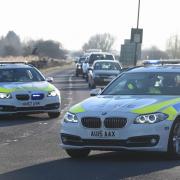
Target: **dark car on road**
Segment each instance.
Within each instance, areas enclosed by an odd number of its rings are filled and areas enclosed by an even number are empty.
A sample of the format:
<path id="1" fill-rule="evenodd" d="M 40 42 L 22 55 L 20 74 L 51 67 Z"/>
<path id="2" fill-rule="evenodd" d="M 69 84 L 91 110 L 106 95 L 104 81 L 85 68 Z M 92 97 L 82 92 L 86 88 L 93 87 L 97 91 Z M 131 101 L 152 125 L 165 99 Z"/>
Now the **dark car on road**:
<path id="1" fill-rule="evenodd" d="M 98 60 L 97 62 L 96 60 L 91 68 L 89 68 L 88 79 L 88 83 L 90 88 L 96 88 L 97 85 L 106 85 L 111 81 L 121 72 L 122 68 L 119 62 L 118 61 L 110 60 Z"/>
<path id="2" fill-rule="evenodd" d="M 87 57 L 83 56 L 79 58 L 76 63 L 76 74 L 77 78 L 78 76 L 83 74 L 82 65 L 84 62 L 86 58 Z"/>

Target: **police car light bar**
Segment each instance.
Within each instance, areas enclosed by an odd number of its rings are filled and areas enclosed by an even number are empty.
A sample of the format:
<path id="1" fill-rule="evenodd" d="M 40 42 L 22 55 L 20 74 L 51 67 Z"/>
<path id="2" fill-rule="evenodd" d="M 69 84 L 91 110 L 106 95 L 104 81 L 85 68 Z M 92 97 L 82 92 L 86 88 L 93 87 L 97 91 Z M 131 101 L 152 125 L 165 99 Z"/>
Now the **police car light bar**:
<path id="1" fill-rule="evenodd" d="M 144 66 L 149 65 L 180 65 L 180 59 L 169 59 L 167 60 L 145 60 L 143 61 L 143 65 L 146 65 Z"/>
<path id="2" fill-rule="evenodd" d="M 28 62 L 26 61 L 0 61 L 0 64 L 28 64 Z"/>

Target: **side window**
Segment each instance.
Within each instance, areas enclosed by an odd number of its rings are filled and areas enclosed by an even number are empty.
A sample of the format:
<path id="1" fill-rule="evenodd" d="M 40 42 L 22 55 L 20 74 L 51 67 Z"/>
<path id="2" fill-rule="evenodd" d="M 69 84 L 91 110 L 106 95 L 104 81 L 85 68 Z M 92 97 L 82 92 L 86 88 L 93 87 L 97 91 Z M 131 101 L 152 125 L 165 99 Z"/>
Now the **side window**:
<path id="1" fill-rule="evenodd" d="M 176 87 L 180 87 L 180 75 L 177 75 L 175 78 L 175 85 Z"/>

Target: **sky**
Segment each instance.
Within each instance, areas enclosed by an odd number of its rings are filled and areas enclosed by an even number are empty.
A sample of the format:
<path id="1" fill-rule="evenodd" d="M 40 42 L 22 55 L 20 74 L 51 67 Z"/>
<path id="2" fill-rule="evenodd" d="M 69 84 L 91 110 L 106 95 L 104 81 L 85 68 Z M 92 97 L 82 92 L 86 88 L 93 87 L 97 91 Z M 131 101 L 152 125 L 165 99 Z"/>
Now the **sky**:
<path id="1" fill-rule="evenodd" d="M 13 30 L 20 36 L 23 41 L 42 39 L 46 40 L 51 39 L 61 42 L 66 49 L 73 50 L 81 49 L 84 43 L 88 41 L 91 36 L 98 33 L 111 33 L 116 39 L 113 49 L 120 50 L 120 44 L 122 44 L 124 40 L 130 38 L 131 27 L 136 27 L 137 15 L 138 0 L 0 0 L 0 36 L 5 36 L 9 30 Z M 141 0 L 140 23 L 139 27 L 144 29 L 143 44 L 143 48 L 148 48 L 154 45 L 163 50 L 166 48 L 167 39 L 171 36 L 176 34 L 180 34 L 180 0 Z"/>

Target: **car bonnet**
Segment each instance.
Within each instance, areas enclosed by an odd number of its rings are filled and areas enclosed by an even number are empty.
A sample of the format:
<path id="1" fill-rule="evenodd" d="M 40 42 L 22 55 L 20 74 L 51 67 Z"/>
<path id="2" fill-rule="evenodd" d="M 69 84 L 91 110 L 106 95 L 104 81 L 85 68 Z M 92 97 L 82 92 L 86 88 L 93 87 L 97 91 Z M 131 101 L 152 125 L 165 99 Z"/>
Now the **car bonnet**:
<path id="1" fill-rule="evenodd" d="M 51 91 L 55 89 L 55 87 L 51 84 L 47 82 L 12 82 L 10 83 L 0 83 L 0 92 L 6 93 L 10 93 L 18 91 Z"/>

